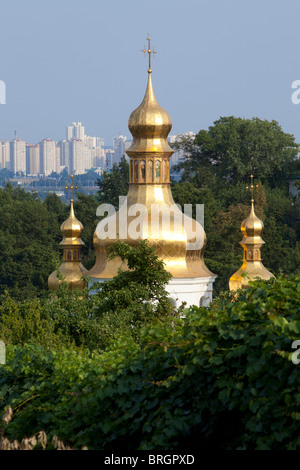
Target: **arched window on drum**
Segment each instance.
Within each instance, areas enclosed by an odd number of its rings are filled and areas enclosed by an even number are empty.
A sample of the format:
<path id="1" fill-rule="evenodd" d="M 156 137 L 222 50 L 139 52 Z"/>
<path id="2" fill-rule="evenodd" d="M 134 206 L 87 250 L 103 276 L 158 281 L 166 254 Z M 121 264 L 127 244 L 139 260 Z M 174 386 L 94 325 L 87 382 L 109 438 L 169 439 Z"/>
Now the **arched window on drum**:
<path id="1" fill-rule="evenodd" d="M 153 160 L 151 160 L 148 162 L 147 175 L 146 173 L 147 182 L 148 182 L 152 183 L 153 181 Z"/>
<path id="2" fill-rule="evenodd" d="M 155 164 L 155 182 L 158 183 L 160 182 L 161 174 L 161 163 L 160 161 L 156 161 Z"/>
<path id="3" fill-rule="evenodd" d="M 163 162 L 163 182 L 167 182 L 167 162 L 165 159 Z"/>
<path id="4" fill-rule="evenodd" d="M 135 182 L 138 182 L 138 170 L 139 164 L 138 160 L 135 160 L 135 167 L 134 178 Z"/>
<path id="5" fill-rule="evenodd" d="M 141 183 L 145 183 L 146 179 L 145 180 L 146 168 L 146 164 L 144 160 L 142 160 L 140 164 L 140 181 Z"/>
<path id="6" fill-rule="evenodd" d="M 133 171 L 133 160 L 131 160 L 130 163 L 130 181 L 133 182 L 133 176 L 134 178 Z"/>

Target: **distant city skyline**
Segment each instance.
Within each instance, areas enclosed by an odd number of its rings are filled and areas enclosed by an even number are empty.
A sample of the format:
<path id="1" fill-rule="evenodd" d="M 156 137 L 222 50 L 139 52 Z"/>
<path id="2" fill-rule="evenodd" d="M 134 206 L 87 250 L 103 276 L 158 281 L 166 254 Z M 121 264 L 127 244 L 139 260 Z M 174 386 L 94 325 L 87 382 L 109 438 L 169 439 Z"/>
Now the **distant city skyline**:
<path id="1" fill-rule="evenodd" d="M 131 144 L 132 140 L 122 135 L 118 135 L 114 137 L 112 146 L 105 146 L 103 137 L 97 136 L 90 136 L 86 134 L 85 127 L 81 121 L 74 121 L 66 127 L 65 139 L 55 140 L 48 137 L 43 139 L 37 143 L 29 142 L 19 137 L 16 130 L 13 138 L 9 141 L 0 139 L 0 169 L 7 169 L 11 171 L 16 175 L 33 176 L 50 176 L 53 172 L 59 174 L 66 169 L 69 174 L 83 174 L 94 167 L 100 174 L 104 171 L 112 168 L 114 164 L 118 164 L 123 156 L 129 161 L 126 151 Z M 183 155 L 183 150 L 176 150 L 173 155 L 171 165 L 176 164 Z M 169 135 L 170 142 L 175 142 L 178 136 L 174 135 Z"/>
<path id="2" fill-rule="evenodd" d="M 173 124 L 172 133 L 177 134 L 191 130 L 206 129 L 222 116 L 251 117 L 278 121 L 284 131 L 295 135 L 296 141 L 300 143 L 300 104 L 292 103 L 293 83 L 300 79 L 300 62 L 298 58 L 300 4 L 299 0 L 254 0 L 250 2 L 245 0 L 151 0 L 151 6 L 144 0 L 85 0 L 54 0 L 42 2 L 35 0 L 2 2 L 0 39 L 2 46 L 0 56 L 0 82 L 5 84 L 5 104 L 0 104 L 0 139 L 11 140 L 16 129 L 19 136 L 29 142 L 39 142 L 48 137 L 58 141 L 63 138 L 62 130 L 66 122 L 83 121 L 91 136 L 100 135 L 110 146 L 115 135 L 130 136 L 127 125 L 130 114 L 140 103 L 145 93 L 147 76 L 147 59 L 141 51 L 145 46 L 148 33 L 156 51 L 152 66 L 153 87 L 159 104 L 170 113 Z"/>
<path id="3" fill-rule="evenodd" d="M 0 135 L 0 141 L 6 141 L 10 142 L 16 137 L 24 141 L 28 144 L 32 145 L 36 145 L 40 142 L 44 140 L 49 139 L 58 142 L 66 139 L 68 130 L 61 134 L 60 138 L 56 138 L 45 132 L 43 138 L 36 140 L 30 140 L 25 137 L 20 131 L 20 134 L 16 128 L 12 133 L 11 138 L 5 139 Z M 123 135 L 118 133 L 112 133 L 113 137 L 109 144 L 103 137 L 99 136 L 96 138 L 100 138 L 103 142 L 103 148 L 109 148 L 113 149 L 117 138 L 120 137 L 126 138 L 127 141 L 132 141 L 132 136 L 128 129 L 127 135 Z M 171 133 L 169 137 L 172 142 L 172 138 L 176 136 L 185 134 L 194 133 L 194 131 L 188 130 L 184 130 L 184 131 L 176 133 L 178 134 Z M 82 124 L 82 121 L 73 121 L 72 124 L 76 123 L 77 124 Z M 72 126 L 65 126 L 66 129 Z M 92 139 L 94 137 L 86 136 Z M 0 131 L 1 133 L 1 128 Z"/>

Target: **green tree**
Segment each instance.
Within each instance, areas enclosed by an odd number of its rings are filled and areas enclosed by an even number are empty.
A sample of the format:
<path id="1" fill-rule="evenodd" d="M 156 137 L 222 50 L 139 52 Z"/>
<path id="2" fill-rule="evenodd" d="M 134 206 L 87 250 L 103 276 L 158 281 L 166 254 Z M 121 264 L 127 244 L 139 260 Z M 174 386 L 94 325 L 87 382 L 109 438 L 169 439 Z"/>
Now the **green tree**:
<path id="1" fill-rule="evenodd" d="M 60 225 L 65 221 L 68 216 L 68 210 L 67 206 L 57 194 L 53 192 L 54 193 L 48 193 L 43 202 L 43 205 L 45 205 L 48 211 L 54 214 L 57 218 L 58 224 L 61 224 Z"/>
<path id="2" fill-rule="evenodd" d="M 138 342 L 141 327 L 154 319 L 162 320 L 175 313 L 165 288 L 165 284 L 170 280 L 170 275 L 164 268 L 164 264 L 157 256 L 153 248 L 143 241 L 135 249 L 122 242 L 118 242 L 110 249 L 110 257 L 120 257 L 125 264 L 116 277 L 109 281 L 91 287 L 89 293 L 87 288 L 82 291 L 70 291 L 66 283 L 62 283 L 58 291 L 54 294 L 48 291 L 42 299 L 24 299 L 12 298 L 7 292 L 0 297 L 0 338 L 9 344 L 24 346 L 27 343 L 37 343 L 47 348 L 70 347 L 91 350 L 102 350 L 108 347 L 117 336 L 126 332 Z"/>
<path id="3" fill-rule="evenodd" d="M 198 188 L 194 182 L 181 181 L 172 186 L 172 191 L 175 202 L 183 207 L 185 202 L 192 204 L 194 209 L 197 204 L 204 204 L 204 227 L 207 238 L 207 243 L 204 254 L 206 263 L 210 270 L 218 276 L 214 284 L 214 296 L 219 294 L 223 290 L 227 290 L 230 276 L 242 265 L 243 251 L 240 242 L 242 238 L 241 224 L 250 212 L 250 194 L 242 183 L 228 184 L 220 180 L 218 184 L 209 186 L 205 185 Z M 299 272 L 300 259 L 299 242 L 299 226 L 297 208 L 293 203 L 293 199 L 288 193 L 288 188 L 271 188 L 268 184 L 263 185 L 259 181 L 255 193 L 255 212 L 262 220 L 265 226 L 262 235 L 265 244 L 262 248 L 262 256 L 264 265 L 276 275 L 283 273 L 289 275 Z"/>
<path id="4" fill-rule="evenodd" d="M 98 203 L 106 203 L 111 204 L 117 209 L 119 206 L 119 196 L 126 196 L 128 192 L 129 184 L 129 165 L 125 159 L 124 155 L 118 165 L 114 164 L 112 170 L 104 172 L 100 179 L 99 177 L 97 181 L 99 188 L 97 195 Z"/>
<path id="5" fill-rule="evenodd" d="M 55 268 L 59 256 L 56 242 L 59 234 L 59 225 L 55 214 L 48 211 L 46 206 L 37 197 L 36 193 L 29 193 L 22 189 L 7 184 L 4 189 L 0 189 L 0 224 L 1 228 L 0 235 L 0 294 L 7 290 L 13 295 L 22 298 L 42 295 L 48 289 L 47 284 L 48 276 Z"/>
<path id="6" fill-rule="evenodd" d="M 286 183 L 287 176 L 293 172 L 299 147 L 295 142 L 295 138 L 291 134 L 285 133 L 276 121 L 261 120 L 258 118 L 246 119 L 231 116 L 222 117 L 206 130 L 200 130 L 194 140 L 190 139 L 181 143 L 182 148 L 186 150 L 186 157 L 177 167 L 182 170 L 184 179 L 194 178 L 198 185 L 209 181 L 213 183 L 216 177 L 231 183 L 243 181 L 253 172 L 256 178 L 273 186 Z"/>
<path id="7" fill-rule="evenodd" d="M 111 280 L 102 283 L 100 289 L 96 292 L 97 302 L 95 309 L 95 314 L 103 325 L 103 330 L 107 329 L 109 335 L 115 331 L 122 331 L 137 338 L 139 337 L 141 326 L 156 318 L 162 319 L 170 315 L 174 314 L 174 309 L 165 288 L 172 275 L 165 270 L 163 261 L 159 259 L 153 247 L 149 246 L 146 240 L 139 242 L 137 247 L 134 248 L 123 242 L 118 241 L 110 248 L 109 255 L 110 259 L 118 257 L 123 261 L 123 268 L 120 268 L 118 275 Z"/>
<path id="8" fill-rule="evenodd" d="M 97 208 L 99 204 L 95 196 L 91 195 L 85 195 L 81 193 L 76 193 L 77 199 L 74 205 L 74 209 L 76 217 L 83 225 L 83 230 L 81 235 L 82 241 L 86 244 L 81 248 L 82 262 L 86 269 L 91 269 L 94 264 L 95 260 L 95 253 L 93 245 L 93 237 L 98 221 L 96 214 Z"/>

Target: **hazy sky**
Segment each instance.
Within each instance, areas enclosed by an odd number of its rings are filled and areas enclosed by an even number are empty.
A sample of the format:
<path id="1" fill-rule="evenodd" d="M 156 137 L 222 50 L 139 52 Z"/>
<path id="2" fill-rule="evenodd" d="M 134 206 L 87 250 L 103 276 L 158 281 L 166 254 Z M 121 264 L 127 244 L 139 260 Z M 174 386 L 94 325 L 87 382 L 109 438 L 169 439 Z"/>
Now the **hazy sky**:
<path id="1" fill-rule="evenodd" d="M 6 83 L 6 104 L 0 104 L 0 139 L 11 140 L 16 129 L 20 138 L 35 144 L 47 137 L 57 140 L 65 138 L 66 126 L 75 121 L 82 121 L 88 135 L 104 137 L 105 145 L 112 145 L 113 136 L 121 134 L 131 137 L 127 126 L 130 113 L 141 103 L 146 88 L 147 72 L 147 59 L 141 51 L 149 33 L 157 53 L 153 62 L 153 83 L 156 97 L 161 106 L 169 111 L 173 124 L 171 134 L 206 129 L 222 116 L 258 117 L 262 119 L 277 120 L 284 130 L 295 135 L 296 139 L 300 143 L 300 106 L 292 103 L 292 82 L 300 79 L 300 0 L 84 0 L 0 0 L 0 79 Z"/>

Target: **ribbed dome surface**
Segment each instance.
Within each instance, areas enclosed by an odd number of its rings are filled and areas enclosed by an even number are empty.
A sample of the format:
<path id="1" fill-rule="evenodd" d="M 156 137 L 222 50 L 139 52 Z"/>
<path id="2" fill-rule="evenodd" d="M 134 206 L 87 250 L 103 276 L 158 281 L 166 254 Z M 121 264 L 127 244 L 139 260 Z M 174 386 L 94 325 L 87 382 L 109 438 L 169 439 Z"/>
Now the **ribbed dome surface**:
<path id="1" fill-rule="evenodd" d="M 64 238 L 61 244 L 65 244 L 65 240 L 67 239 L 68 240 L 68 244 L 70 243 L 69 239 L 73 239 L 70 244 L 83 244 L 83 242 L 79 238 L 82 232 L 83 228 L 83 226 L 81 222 L 77 219 L 75 215 L 73 206 L 73 202 L 71 202 L 70 214 L 68 218 L 62 223 L 60 229 L 62 234 Z"/>
<path id="2" fill-rule="evenodd" d="M 169 146 L 167 140 L 168 135 L 172 127 L 172 121 L 168 112 L 159 105 L 155 97 L 152 84 L 151 74 L 149 72 L 146 92 L 143 100 L 139 107 L 132 112 L 129 118 L 128 127 L 133 137 L 133 143 L 126 153 L 132 157 L 135 153 L 142 152 L 168 152 L 173 153 L 172 149 Z"/>

